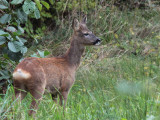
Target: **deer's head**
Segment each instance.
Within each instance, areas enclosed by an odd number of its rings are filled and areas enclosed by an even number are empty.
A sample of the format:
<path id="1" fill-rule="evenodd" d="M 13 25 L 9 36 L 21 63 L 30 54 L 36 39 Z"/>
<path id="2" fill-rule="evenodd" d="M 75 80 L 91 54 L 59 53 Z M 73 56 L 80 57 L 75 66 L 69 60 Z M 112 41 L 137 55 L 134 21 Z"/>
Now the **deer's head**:
<path id="1" fill-rule="evenodd" d="M 80 44 L 87 45 L 99 45 L 101 41 L 100 38 L 96 37 L 87 27 L 86 24 L 87 20 L 86 15 L 82 20 L 80 23 L 77 19 L 72 20 L 74 21 L 73 22 L 74 35 L 77 39 Z"/>

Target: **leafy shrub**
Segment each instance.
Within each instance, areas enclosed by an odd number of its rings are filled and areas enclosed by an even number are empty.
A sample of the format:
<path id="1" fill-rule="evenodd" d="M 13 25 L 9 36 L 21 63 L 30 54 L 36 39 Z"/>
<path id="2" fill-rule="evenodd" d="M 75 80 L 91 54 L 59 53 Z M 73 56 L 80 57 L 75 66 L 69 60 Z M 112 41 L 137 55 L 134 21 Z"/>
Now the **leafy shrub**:
<path id="1" fill-rule="evenodd" d="M 27 51 L 27 49 L 26 45 L 27 41 L 25 38 L 26 34 L 24 28 L 26 29 L 25 27 L 25 23 L 27 22 L 29 17 L 31 16 L 37 19 L 40 18 L 40 14 L 38 9 L 36 6 L 35 2 L 34 2 L 30 0 L 12 0 L 10 3 L 6 0 L 0 0 L 0 7 L 1 11 L 0 16 L 1 14 L 0 21 L 0 26 L 1 24 L 0 33 L 0 48 L 2 49 L 0 52 L 0 59 L 2 60 L 0 63 L 0 86 L 0 87 L 4 84 L 1 84 L 4 81 L 9 81 L 11 77 L 10 74 L 13 70 L 8 69 L 8 66 L 13 66 L 16 63 L 11 61 L 19 61 L 22 57 Z"/>

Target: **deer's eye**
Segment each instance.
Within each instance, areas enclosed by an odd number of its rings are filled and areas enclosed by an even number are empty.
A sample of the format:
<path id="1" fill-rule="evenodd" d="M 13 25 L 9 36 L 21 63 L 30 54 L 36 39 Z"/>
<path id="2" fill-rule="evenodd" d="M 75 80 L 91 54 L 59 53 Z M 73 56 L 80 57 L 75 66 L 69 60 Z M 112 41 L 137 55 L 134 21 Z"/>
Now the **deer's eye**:
<path id="1" fill-rule="evenodd" d="M 84 33 L 84 36 L 88 36 L 89 34 L 88 33 Z"/>

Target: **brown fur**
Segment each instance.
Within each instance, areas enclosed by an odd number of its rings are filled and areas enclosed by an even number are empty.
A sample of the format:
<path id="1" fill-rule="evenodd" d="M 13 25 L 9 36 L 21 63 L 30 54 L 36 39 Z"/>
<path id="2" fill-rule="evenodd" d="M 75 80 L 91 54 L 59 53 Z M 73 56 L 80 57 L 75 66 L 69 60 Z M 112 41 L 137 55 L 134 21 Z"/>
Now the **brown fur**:
<path id="1" fill-rule="evenodd" d="M 62 100 L 64 100 L 64 108 L 65 106 L 68 94 L 75 80 L 75 73 L 80 63 L 80 59 L 84 51 L 85 45 L 91 45 L 96 44 L 96 41 L 101 41 L 90 31 L 89 31 L 85 23 L 86 22 L 86 18 L 85 17 L 81 23 L 80 23 L 75 18 L 74 23 L 74 33 L 72 37 L 70 47 L 66 53 L 66 54 L 60 57 L 46 58 L 33 58 L 35 57 L 26 58 L 20 63 L 19 63 L 15 69 L 13 74 L 15 91 L 16 98 L 20 97 L 22 99 L 26 96 L 27 92 L 30 92 L 33 97 L 33 99 L 31 105 L 31 109 L 37 109 L 38 103 L 42 97 L 45 91 L 46 92 L 53 94 L 52 95 L 53 100 L 56 101 L 57 96 L 59 95 L 60 99 L 60 105 L 62 105 Z M 30 116 L 31 115 L 35 113 L 35 111 L 31 110 L 29 112 Z M 83 35 L 87 33 L 90 35 L 86 36 Z"/>

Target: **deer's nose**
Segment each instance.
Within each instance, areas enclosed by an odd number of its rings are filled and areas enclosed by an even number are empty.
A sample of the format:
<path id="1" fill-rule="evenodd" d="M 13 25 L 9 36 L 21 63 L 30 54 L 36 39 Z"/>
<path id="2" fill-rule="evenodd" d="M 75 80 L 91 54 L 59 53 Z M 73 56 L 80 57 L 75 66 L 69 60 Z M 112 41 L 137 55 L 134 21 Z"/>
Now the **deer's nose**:
<path id="1" fill-rule="evenodd" d="M 99 38 L 98 37 L 94 43 L 94 45 L 99 45 L 101 43 L 101 39 Z"/>
<path id="2" fill-rule="evenodd" d="M 99 38 L 97 38 L 96 43 L 102 42 L 101 41 L 101 39 Z"/>
<path id="3" fill-rule="evenodd" d="M 98 37 L 96 41 L 99 42 L 102 40 L 99 38 Z"/>

